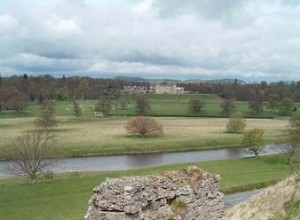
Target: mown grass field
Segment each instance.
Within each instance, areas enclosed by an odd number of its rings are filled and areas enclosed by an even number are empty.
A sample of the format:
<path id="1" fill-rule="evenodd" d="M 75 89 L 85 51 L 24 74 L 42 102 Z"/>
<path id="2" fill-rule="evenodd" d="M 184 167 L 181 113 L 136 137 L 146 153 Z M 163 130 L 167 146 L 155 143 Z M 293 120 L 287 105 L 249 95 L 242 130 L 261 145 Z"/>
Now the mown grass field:
<path id="1" fill-rule="evenodd" d="M 197 115 L 203 117 L 227 117 L 222 111 L 220 105 L 223 101 L 219 96 L 207 94 L 183 94 L 179 95 L 157 94 L 144 94 L 149 99 L 151 107 L 148 115 L 155 116 L 196 116 L 192 113 L 191 113 L 188 107 L 189 100 L 193 98 L 198 98 L 204 101 L 205 104 L 202 112 Z M 235 103 L 236 107 L 234 113 L 238 113 L 247 117 L 276 117 L 281 115 L 276 111 L 272 112 L 265 108 L 263 113 L 258 114 L 248 109 L 248 102 L 236 101 Z M 128 107 L 124 109 L 116 108 L 115 103 L 112 103 L 112 109 L 109 115 L 116 116 L 129 116 L 136 115 L 135 102 L 135 98 L 134 94 L 129 96 L 126 96 L 128 100 Z M 15 113 L 11 111 L 4 111 L 0 112 L 0 118 L 29 117 L 33 117 L 37 115 L 39 110 L 39 105 L 36 103 L 30 103 L 25 112 L 19 113 Z M 56 101 L 55 103 L 57 116 L 71 116 L 74 114 L 72 101 Z M 82 109 L 83 117 L 87 117 L 89 118 L 93 117 L 96 100 L 78 100 Z M 300 108 L 299 102 L 295 105 Z"/>
<path id="2" fill-rule="evenodd" d="M 143 138 L 129 135 L 126 133 L 125 126 L 130 117 L 95 118 L 82 120 L 71 117 L 58 117 L 58 127 L 55 128 L 56 139 L 54 144 L 56 148 L 53 156 L 73 156 L 132 153 L 142 153 L 168 151 L 174 151 L 197 150 L 214 148 L 240 146 L 242 134 L 231 134 L 226 132 L 226 124 L 229 119 L 223 118 L 196 118 L 162 117 L 156 118 L 164 127 L 164 135 L 159 137 L 153 137 Z M 34 129 L 34 118 L 9 118 L 7 119 L 0 119 L 0 158 L 5 158 L 5 152 L 4 148 L 12 145 L 15 138 L 27 130 Z M 258 127 L 265 130 L 265 139 L 266 143 L 272 143 L 276 142 L 288 124 L 288 119 L 246 119 L 247 129 Z"/>
<path id="3" fill-rule="evenodd" d="M 174 164 L 168 165 L 130 170 L 126 171 L 87 173 L 78 173 L 58 175 L 51 179 L 40 178 L 35 182 L 22 178 L 0 179 L 0 219 L 11 220 L 81 220 L 86 212 L 88 200 L 92 194 L 92 188 L 104 181 L 106 177 L 117 177 L 133 175 L 137 175 L 156 174 L 163 171 L 172 170 L 176 170 L 186 168 L 189 164 Z M 251 189 L 257 187 L 262 187 L 287 176 L 289 172 L 288 167 L 279 156 L 269 156 L 258 159 L 250 158 L 246 159 L 219 161 L 196 163 L 192 164 L 202 168 L 210 172 L 221 174 L 222 179 L 220 185 L 222 191 L 230 192 L 245 189 Z"/>

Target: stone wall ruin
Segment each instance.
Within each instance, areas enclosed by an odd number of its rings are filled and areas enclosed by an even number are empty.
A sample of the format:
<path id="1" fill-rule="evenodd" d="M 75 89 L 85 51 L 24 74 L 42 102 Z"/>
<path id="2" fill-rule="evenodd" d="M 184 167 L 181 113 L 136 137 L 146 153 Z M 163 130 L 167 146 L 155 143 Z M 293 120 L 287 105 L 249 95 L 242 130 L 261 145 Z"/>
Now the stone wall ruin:
<path id="1" fill-rule="evenodd" d="M 94 188 L 94 195 L 90 198 L 88 210 L 84 219 L 89 220 L 144 220 L 152 219 L 159 220 L 168 220 L 172 219 L 177 220 L 212 220 L 223 219 L 224 213 L 223 194 L 218 191 L 218 184 L 220 180 L 220 176 L 211 174 L 196 167 L 189 167 L 185 170 L 168 172 L 156 176 L 126 177 L 119 179 L 108 179 L 100 185 Z"/>

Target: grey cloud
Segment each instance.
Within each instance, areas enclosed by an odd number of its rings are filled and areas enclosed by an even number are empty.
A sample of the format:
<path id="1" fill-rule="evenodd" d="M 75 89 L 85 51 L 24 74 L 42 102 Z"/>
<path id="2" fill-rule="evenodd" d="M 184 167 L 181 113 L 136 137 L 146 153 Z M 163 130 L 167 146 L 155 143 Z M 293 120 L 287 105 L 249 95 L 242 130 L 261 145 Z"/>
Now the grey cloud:
<path id="1" fill-rule="evenodd" d="M 208 18 L 216 19 L 217 18 L 221 18 L 225 16 L 230 15 L 233 10 L 239 7 L 243 4 L 244 0 L 187 0 L 184 1 L 180 0 L 155 0 L 152 6 L 156 7 L 162 17 L 174 16 L 184 14 L 196 14 Z"/>
<path id="2" fill-rule="evenodd" d="M 0 4 L 0 25 L 4 27 L 0 32 L 0 71 L 14 70 L 19 71 L 30 71 L 34 73 L 45 71 L 66 71 L 93 72 L 93 74 L 106 72 L 113 73 L 145 74 L 150 77 L 152 73 L 158 75 L 174 74 L 184 76 L 198 75 L 205 77 L 235 76 L 248 77 L 269 77 L 273 79 L 284 74 L 292 79 L 299 79 L 297 72 L 300 67 L 298 60 L 300 47 L 299 35 L 300 7 L 291 7 L 292 2 L 286 5 L 283 0 L 231 0 L 201 0 L 197 1 L 161 0 L 112 1 L 108 0 L 99 1 L 85 0 L 69 1 L 56 0 L 50 3 L 37 3 L 36 1 L 28 0 L 26 4 L 22 1 L 12 0 L 12 3 L 8 2 L 4 6 Z M 164 17 L 157 16 L 157 11 Z M 19 3 L 20 7 L 15 7 Z"/>
<path id="3" fill-rule="evenodd" d="M 49 72 L 54 71 L 52 72 L 71 71 L 84 71 L 89 66 L 91 62 L 85 60 L 75 59 L 54 59 L 43 57 L 33 54 L 19 54 L 19 55 L 15 57 L 2 62 L 2 65 L 8 68 L 13 66 L 14 67 L 16 71 L 26 71 L 35 73 L 36 72 Z"/>
<path id="4" fill-rule="evenodd" d="M 107 56 L 113 61 L 122 62 L 136 62 L 149 64 L 164 65 L 165 65 L 186 66 L 187 64 L 183 62 L 185 61 L 174 56 L 166 56 L 159 54 L 160 53 L 154 54 L 142 53 L 142 51 L 131 51 L 129 52 L 122 53 L 122 52 L 111 54 Z"/>
<path id="5" fill-rule="evenodd" d="M 55 41 L 45 41 L 41 39 L 36 39 L 35 41 L 31 41 L 25 42 L 22 46 L 21 52 L 25 52 L 35 54 L 39 56 L 44 57 L 56 59 L 70 59 L 79 58 L 81 55 L 81 50 L 74 45 L 67 42 L 65 44 L 61 44 L 61 42 Z"/>
<path id="6" fill-rule="evenodd" d="M 292 7 L 299 6 L 300 4 L 299 0 L 281 0 L 281 3 L 282 5 Z"/>

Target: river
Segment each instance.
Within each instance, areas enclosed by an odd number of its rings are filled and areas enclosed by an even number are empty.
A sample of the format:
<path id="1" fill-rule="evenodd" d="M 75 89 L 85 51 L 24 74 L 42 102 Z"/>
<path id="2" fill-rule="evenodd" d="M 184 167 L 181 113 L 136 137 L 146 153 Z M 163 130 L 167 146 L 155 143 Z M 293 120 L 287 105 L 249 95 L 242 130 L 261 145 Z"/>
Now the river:
<path id="1" fill-rule="evenodd" d="M 70 158 L 65 158 L 58 161 L 51 169 L 56 173 L 62 173 L 74 171 L 106 171 L 121 170 L 166 164 L 178 163 L 199 162 L 230 159 L 234 159 L 253 156 L 252 154 L 243 148 L 227 148 L 223 149 L 205 150 L 199 151 L 177 152 L 152 153 L 146 154 L 119 155 L 105 156 L 76 157 Z M 282 153 L 282 148 L 277 145 L 266 145 L 260 155 L 268 155 Z M 8 177 L 12 175 L 6 170 L 12 165 L 12 161 L 0 161 L 0 177 Z"/>

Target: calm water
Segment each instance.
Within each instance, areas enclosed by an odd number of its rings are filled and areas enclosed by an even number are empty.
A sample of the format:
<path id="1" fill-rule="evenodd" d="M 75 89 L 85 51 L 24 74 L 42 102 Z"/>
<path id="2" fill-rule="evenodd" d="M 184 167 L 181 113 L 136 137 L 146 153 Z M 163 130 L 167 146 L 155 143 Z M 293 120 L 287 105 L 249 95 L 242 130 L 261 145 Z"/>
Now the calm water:
<path id="1" fill-rule="evenodd" d="M 242 148 L 227 148 L 225 149 L 199 151 L 179 152 L 161 153 L 141 154 L 127 155 L 105 156 L 82 157 L 68 158 L 63 159 L 59 161 L 51 168 L 54 172 L 61 173 L 73 171 L 103 171 L 122 170 L 134 168 L 158 165 L 176 163 L 199 162 L 228 159 L 232 159 L 252 156 L 253 155 Z M 261 155 L 268 155 L 281 153 L 282 151 L 281 147 L 276 145 L 266 145 Z M 12 163 L 9 161 L 0 161 L 0 177 L 10 176 L 7 171 L 7 167 L 9 167 Z"/>

